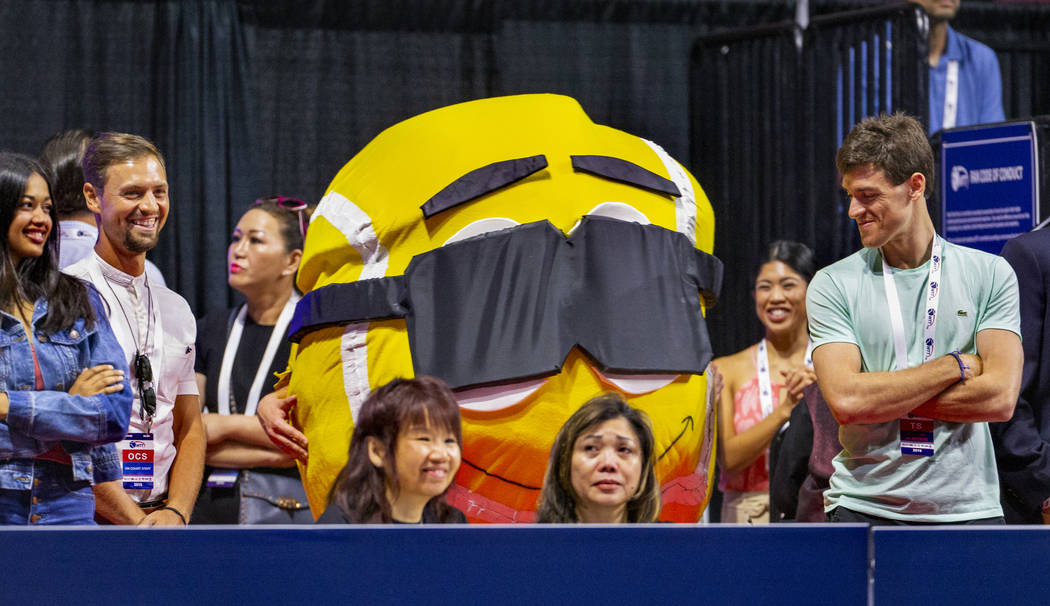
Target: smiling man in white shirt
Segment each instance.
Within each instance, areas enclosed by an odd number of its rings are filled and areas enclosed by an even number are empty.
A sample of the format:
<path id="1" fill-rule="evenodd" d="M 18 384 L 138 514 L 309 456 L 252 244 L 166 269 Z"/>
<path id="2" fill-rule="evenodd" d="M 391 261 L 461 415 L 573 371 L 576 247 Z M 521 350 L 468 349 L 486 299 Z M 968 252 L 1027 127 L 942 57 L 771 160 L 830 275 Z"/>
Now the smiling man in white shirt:
<path id="1" fill-rule="evenodd" d="M 97 514 L 115 523 L 149 525 L 182 525 L 188 522 L 201 480 L 205 449 L 205 439 L 194 372 L 195 320 L 184 298 L 164 286 L 151 282 L 145 271 L 145 253 L 155 246 L 169 211 L 168 186 L 163 158 L 154 145 L 140 136 L 118 133 L 102 133 L 89 144 L 83 157 L 85 199 L 99 226 L 99 235 L 92 254 L 67 268 L 67 272 L 93 283 L 109 307 L 110 323 L 127 356 L 135 400 L 127 437 L 120 444 L 123 479 L 95 486 Z"/>

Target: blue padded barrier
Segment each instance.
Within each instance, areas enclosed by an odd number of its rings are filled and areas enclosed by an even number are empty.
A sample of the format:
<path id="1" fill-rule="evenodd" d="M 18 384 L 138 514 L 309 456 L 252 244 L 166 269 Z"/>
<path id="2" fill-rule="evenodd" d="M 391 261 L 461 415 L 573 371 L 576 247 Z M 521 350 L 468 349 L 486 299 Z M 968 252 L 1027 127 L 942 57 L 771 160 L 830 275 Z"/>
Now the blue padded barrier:
<path id="1" fill-rule="evenodd" d="M 1036 526 L 950 527 L 934 528 L 874 527 L 872 534 L 874 557 L 874 596 L 876 605 L 925 606 L 955 605 L 1044 606 L 1050 603 L 1050 528 Z"/>
<path id="2" fill-rule="evenodd" d="M 0 558 L 4 580 L 0 588 L 0 604 L 213 604 L 340 604 L 344 603 L 475 604 L 812 604 L 861 605 L 866 604 L 868 533 L 866 525 L 688 526 L 658 525 L 611 527 L 551 526 L 389 527 L 199 527 L 143 530 L 130 528 L 19 528 L 0 530 Z"/>

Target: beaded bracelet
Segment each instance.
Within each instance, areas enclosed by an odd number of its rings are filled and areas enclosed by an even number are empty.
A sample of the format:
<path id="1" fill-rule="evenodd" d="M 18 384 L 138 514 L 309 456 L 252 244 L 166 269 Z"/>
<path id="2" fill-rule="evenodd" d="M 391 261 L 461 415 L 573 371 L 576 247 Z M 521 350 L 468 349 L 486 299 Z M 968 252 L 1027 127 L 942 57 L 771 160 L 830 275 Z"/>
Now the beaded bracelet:
<path id="1" fill-rule="evenodd" d="M 962 359 L 959 351 L 956 350 L 949 353 L 949 355 L 953 356 L 956 360 L 960 368 L 960 381 L 965 381 L 965 371 L 970 369 L 971 367 L 965 364 Z"/>

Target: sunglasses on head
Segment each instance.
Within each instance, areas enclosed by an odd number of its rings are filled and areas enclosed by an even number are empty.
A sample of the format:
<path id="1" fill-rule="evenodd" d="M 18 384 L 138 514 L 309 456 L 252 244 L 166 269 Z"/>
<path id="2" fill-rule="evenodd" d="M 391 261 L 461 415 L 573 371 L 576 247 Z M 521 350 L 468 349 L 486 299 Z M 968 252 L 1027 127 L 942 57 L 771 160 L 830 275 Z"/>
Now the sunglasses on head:
<path id="1" fill-rule="evenodd" d="M 306 227 L 305 218 L 302 212 L 309 207 L 307 203 L 302 200 L 281 195 L 274 195 L 258 199 L 253 203 L 257 205 L 264 203 L 273 203 L 287 210 L 297 212 L 301 234 L 305 237 Z"/>

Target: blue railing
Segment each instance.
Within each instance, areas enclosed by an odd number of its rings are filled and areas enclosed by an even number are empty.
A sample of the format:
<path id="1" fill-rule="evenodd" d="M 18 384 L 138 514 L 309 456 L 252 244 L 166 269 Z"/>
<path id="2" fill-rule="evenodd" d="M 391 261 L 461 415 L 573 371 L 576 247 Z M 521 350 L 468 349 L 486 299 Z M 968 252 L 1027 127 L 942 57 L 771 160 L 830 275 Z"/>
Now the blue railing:
<path id="1" fill-rule="evenodd" d="M 545 526 L 483 527 L 198 527 L 166 529 L 104 528 L 20 528 L 0 530 L 0 558 L 5 572 L 0 604 L 223 604 L 570 604 L 853 605 L 1047 604 L 1050 529 L 1036 527 L 875 529 L 862 525 L 687 526 L 660 524 L 617 527 Z"/>

